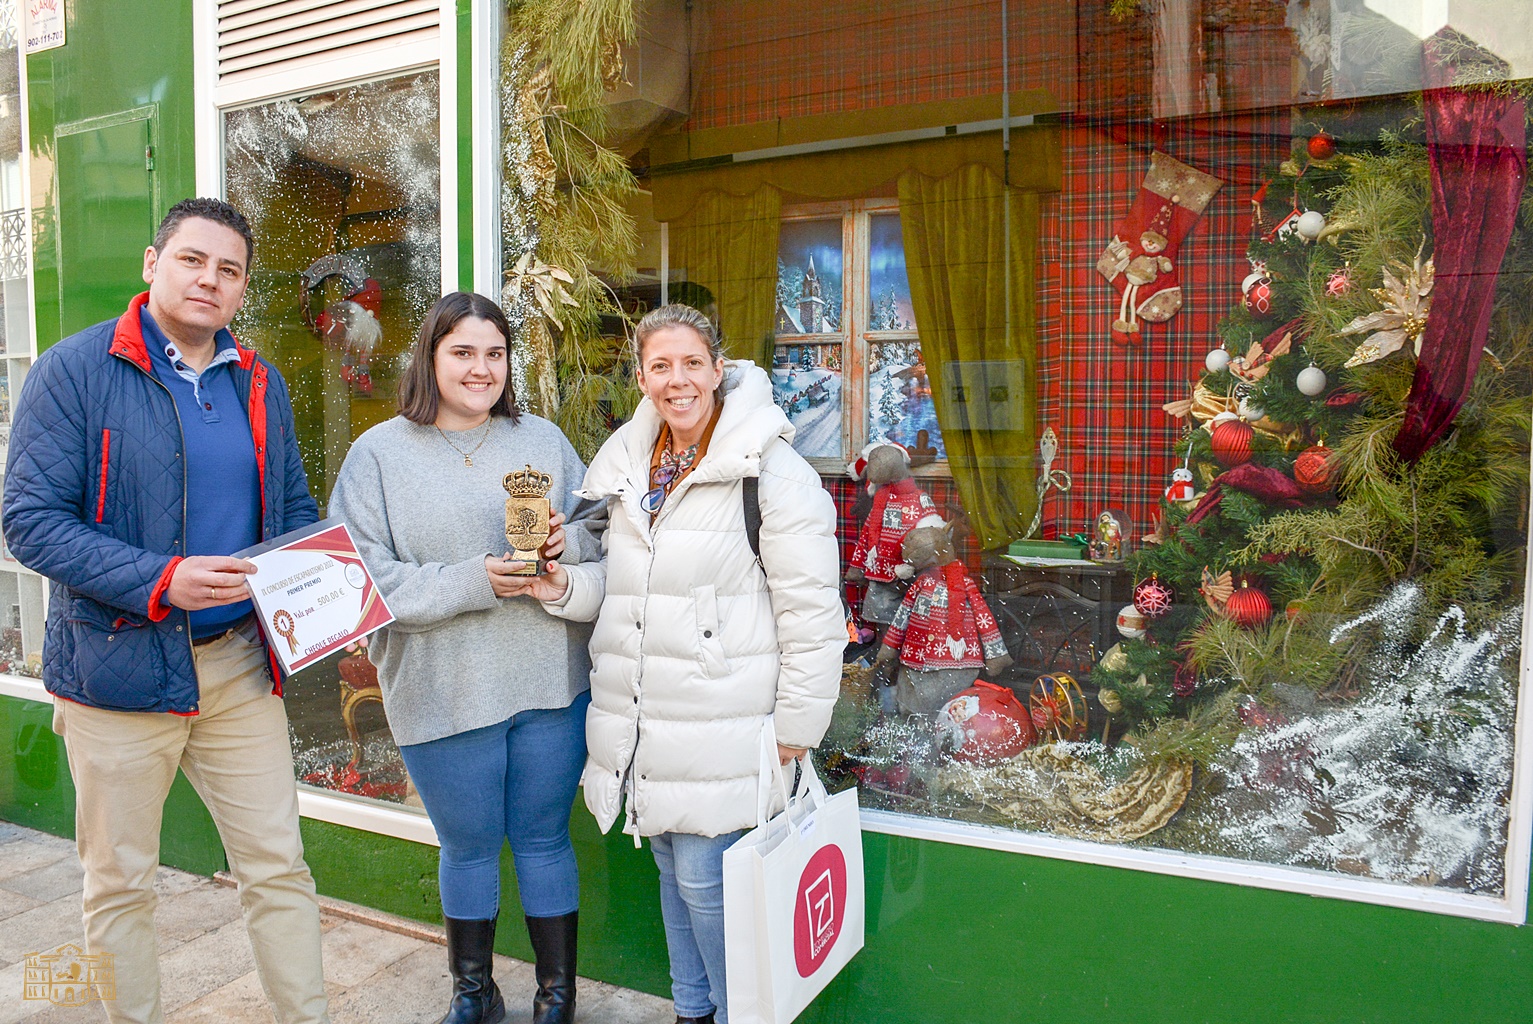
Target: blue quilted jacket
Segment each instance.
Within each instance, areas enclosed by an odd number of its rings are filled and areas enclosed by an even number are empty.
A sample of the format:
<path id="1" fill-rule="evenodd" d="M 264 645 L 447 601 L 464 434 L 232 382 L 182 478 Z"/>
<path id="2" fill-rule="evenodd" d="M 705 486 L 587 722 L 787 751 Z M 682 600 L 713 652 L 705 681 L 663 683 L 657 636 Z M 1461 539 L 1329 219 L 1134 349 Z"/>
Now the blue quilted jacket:
<path id="1" fill-rule="evenodd" d="M 154 375 L 139 323 L 147 293 L 135 298 L 122 318 L 96 325 L 57 343 L 41 355 L 26 377 L 17 405 L 4 482 L 2 530 L 11 553 L 23 564 L 50 579 L 50 603 L 45 632 L 43 678 L 49 693 L 84 704 L 114 710 L 196 714 L 199 698 L 187 612 L 163 603 L 171 576 L 183 553 L 185 500 L 184 441 L 172 395 Z M 261 482 L 263 540 L 306 525 L 318 519 L 298 450 L 287 387 L 274 366 L 242 347 L 239 362 L 231 365 L 237 389 L 246 397 Z"/>

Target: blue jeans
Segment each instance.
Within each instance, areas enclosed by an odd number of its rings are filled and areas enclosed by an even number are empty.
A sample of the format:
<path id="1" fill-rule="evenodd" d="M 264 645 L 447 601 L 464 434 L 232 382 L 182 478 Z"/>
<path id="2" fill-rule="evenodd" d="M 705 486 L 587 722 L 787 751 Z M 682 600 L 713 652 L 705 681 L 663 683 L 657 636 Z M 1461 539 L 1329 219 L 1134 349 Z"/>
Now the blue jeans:
<path id="1" fill-rule="evenodd" d="M 522 905 L 528 917 L 556 917 L 576 911 L 579 903 L 578 873 L 568 828 L 573 800 L 586 755 L 585 722 L 590 693 L 581 694 L 568 708 L 526 710 L 501 723 L 423 743 L 402 746 L 399 751 L 440 839 L 439 883 L 444 916 L 464 920 L 489 920 L 499 911 L 500 852 L 503 841 L 510 841 Z"/>
<path id="2" fill-rule="evenodd" d="M 743 829 L 712 837 L 681 833 L 664 833 L 650 838 L 653 855 L 659 870 L 661 906 L 668 947 L 675 1014 L 684 1017 L 701 1017 L 716 1011 L 716 1024 L 727 1024 L 722 858 L 725 850 L 745 833 Z"/>

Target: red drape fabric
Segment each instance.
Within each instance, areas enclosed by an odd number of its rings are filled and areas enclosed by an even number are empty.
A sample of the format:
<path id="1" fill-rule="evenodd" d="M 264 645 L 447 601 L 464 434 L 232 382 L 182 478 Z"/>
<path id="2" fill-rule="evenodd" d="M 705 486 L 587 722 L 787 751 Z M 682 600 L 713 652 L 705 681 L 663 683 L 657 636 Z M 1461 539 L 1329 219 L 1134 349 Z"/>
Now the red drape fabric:
<path id="1" fill-rule="evenodd" d="M 1454 67 L 1439 60 L 1436 46 L 1429 40 L 1424 53 L 1426 90 L 1424 104 L 1432 191 L 1435 279 L 1432 303 L 1402 427 L 1393 447 L 1405 461 L 1414 462 L 1446 432 L 1463 404 L 1475 376 L 1488 332 L 1498 272 L 1510 238 L 1527 168 L 1525 104 L 1521 98 L 1484 88 L 1451 88 Z"/>

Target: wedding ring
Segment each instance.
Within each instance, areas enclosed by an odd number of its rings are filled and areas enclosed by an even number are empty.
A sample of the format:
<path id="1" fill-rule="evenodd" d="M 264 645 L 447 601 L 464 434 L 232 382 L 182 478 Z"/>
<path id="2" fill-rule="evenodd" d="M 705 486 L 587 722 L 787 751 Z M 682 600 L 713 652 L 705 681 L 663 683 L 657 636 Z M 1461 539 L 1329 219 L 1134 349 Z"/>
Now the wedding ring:
<path id="1" fill-rule="evenodd" d="M 217 595 L 216 588 L 211 585 L 209 586 L 210 596 L 211 599 L 216 599 Z"/>

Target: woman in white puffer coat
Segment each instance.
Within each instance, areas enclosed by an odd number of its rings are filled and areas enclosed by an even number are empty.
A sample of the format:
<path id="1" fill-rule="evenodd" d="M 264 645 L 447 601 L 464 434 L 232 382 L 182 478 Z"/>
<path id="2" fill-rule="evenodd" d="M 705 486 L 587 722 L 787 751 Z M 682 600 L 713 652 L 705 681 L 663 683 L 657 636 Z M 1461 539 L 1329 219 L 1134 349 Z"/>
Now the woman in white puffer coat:
<path id="1" fill-rule="evenodd" d="M 606 831 L 626 804 L 625 831 L 650 838 L 658 868 L 678 1021 L 726 1023 L 722 894 L 722 852 L 757 821 L 760 749 L 770 722 L 782 764 L 819 743 L 828 725 L 838 691 L 845 630 L 840 598 L 834 506 L 814 470 L 791 447 L 793 428 L 773 401 L 768 375 L 750 362 L 725 362 L 711 322 L 691 307 L 672 305 L 648 313 L 637 328 L 637 377 L 646 399 L 594 458 L 579 496 L 610 503 L 603 562 L 563 566 L 553 562 L 526 588 L 556 616 L 597 622 L 591 643 L 592 701 L 586 727 L 589 759 L 582 781 L 588 806 Z M 742 480 L 758 478 L 760 565 L 751 549 L 745 522 Z"/>

